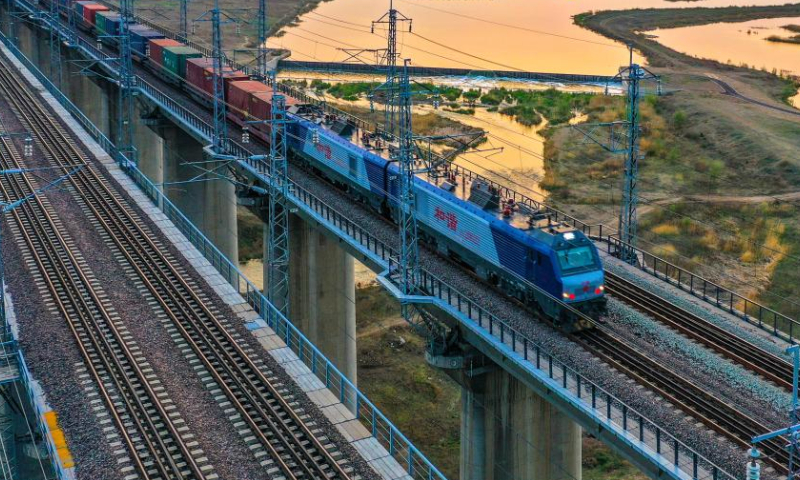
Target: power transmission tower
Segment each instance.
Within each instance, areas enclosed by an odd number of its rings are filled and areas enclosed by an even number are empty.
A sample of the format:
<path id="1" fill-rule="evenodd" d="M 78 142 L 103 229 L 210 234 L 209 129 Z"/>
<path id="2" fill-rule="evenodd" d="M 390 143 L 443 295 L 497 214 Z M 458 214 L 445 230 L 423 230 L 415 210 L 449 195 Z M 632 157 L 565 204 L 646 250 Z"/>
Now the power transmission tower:
<path id="1" fill-rule="evenodd" d="M 213 81 L 213 127 L 212 150 L 215 155 L 224 155 L 228 149 L 228 141 L 226 111 L 226 101 L 224 97 L 224 82 L 223 73 L 225 65 L 225 56 L 222 44 L 221 26 L 225 24 L 234 23 L 233 19 L 226 14 L 222 13 L 219 7 L 219 0 L 215 0 L 213 9 L 205 13 L 194 21 L 210 21 L 212 25 L 212 39 Z M 225 15 L 225 21 L 221 18 Z"/>
<path id="2" fill-rule="evenodd" d="M 376 24 L 384 24 L 388 25 L 387 39 L 386 64 L 387 69 L 386 82 L 386 87 L 387 93 L 385 109 L 384 132 L 390 137 L 395 135 L 397 129 L 395 123 L 397 106 L 395 103 L 396 99 L 392 93 L 395 90 L 394 85 L 397 80 L 397 61 L 399 54 L 397 47 L 397 30 L 398 22 L 408 22 L 408 31 L 411 32 L 412 26 L 412 20 L 396 10 L 393 6 L 393 0 L 390 0 L 390 10 L 377 20 L 372 22 L 371 32 L 374 33 Z"/>
<path id="3" fill-rule="evenodd" d="M 288 199 L 289 191 L 286 134 L 286 126 L 289 121 L 286 114 L 286 101 L 283 95 L 278 94 L 276 80 L 273 75 L 272 81 L 273 91 L 270 125 L 270 173 L 273 187 L 270 191 L 269 198 L 268 265 L 268 299 L 279 312 L 289 319 L 289 220 Z"/>
<path id="4" fill-rule="evenodd" d="M 60 36 L 57 26 L 60 24 L 60 2 L 57 0 L 50 2 L 50 23 L 49 27 L 50 39 L 50 77 L 57 87 L 61 88 L 62 76 L 61 45 Z"/>
<path id="5" fill-rule="evenodd" d="M 622 242 L 620 254 L 621 259 L 629 263 L 636 263 L 635 245 L 637 240 L 638 218 L 637 214 L 638 200 L 638 174 L 640 157 L 640 137 L 641 133 L 640 122 L 640 81 L 659 78 L 637 64 L 633 63 L 632 50 L 629 66 L 617 75 L 627 86 L 627 118 L 628 130 L 624 171 L 624 180 L 619 222 L 620 238 Z"/>
<path id="6" fill-rule="evenodd" d="M 180 0 L 179 27 L 179 40 L 185 43 L 188 41 L 188 0 Z"/>
<path id="7" fill-rule="evenodd" d="M 400 179 L 399 212 L 401 243 L 399 266 L 402 277 L 401 283 L 404 294 L 409 295 L 413 294 L 419 282 L 418 247 L 418 237 L 416 215 L 415 197 L 413 189 L 414 179 L 414 151 L 415 147 L 412 124 L 412 95 L 408 70 L 410 60 L 405 60 L 399 80 L 399 93 L 397 97 L 399 137 L 399 145 L 397 159 L 400 169 Z M 409 317 L 408 306 L 404 305 L 403 317 Z"/>
<path id="8" fill-rule="evenodd" d="M 267 5 L 267 0 L 259 0 L 258 17 L 258 45 L 256 50 L 257 58 L 257 67 L 258 73 L 263 79 L 267 79 L 267 46 L 266 48 L 268 26 Z"/>
<path id="9" fill-rule="evenodd" d="M 118 150 L 136 165 L 137 155 L 134 143 L 133 125 L 134 111 L 134 97 L 136 90 L 136 78 L 133 70 L 129 26 L 134 21 L 134 0 L 120 0 L 119 58 L 119 98 L 117 144 Z"/>
<path id="10" fill-rule="evenodd" d="M 657 80 L 659 95 L 661 91 L 660 78 L 648 70 L 633 62 L 633 52 L 631 48 L 629 66 L 622 69 L 609 83 L 621 83 L 627 86 L 627 97 L 626 120 L 616 122 L 576 125 L 572 127 L 609 152 L 617 154 L 625 154 L 622 200 L 620 207 L 619 222 L 619 235 L 621 243 L 618 255 L 622 260 L 632 264 L 637 262 L 635 247 L 637 236 L 638 219 L 637 215 L 638 197 L 638 176 L 639 164 L 642 157 L 640 152 L 641 120 L 640 116 L 641 82 L 647 80 Z M 609 129 L 608 141 L 596 138 L 595 130 Z"/>

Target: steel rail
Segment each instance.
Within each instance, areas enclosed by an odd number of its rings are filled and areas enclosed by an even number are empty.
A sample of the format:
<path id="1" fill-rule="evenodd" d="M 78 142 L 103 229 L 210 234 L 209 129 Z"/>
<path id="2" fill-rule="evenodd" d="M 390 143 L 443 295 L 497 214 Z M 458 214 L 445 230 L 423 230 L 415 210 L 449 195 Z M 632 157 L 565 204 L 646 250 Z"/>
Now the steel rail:
<path id="1" fill-rule="evenodd" d="M 755 436 L 773 430 L 733 406 L 714 396 L 685 378 L 666 368 L 656 361 L 637 351 L 635 347 L 604 330 L 595 329 L 573 334 L 571 338 L 587 350 L 613 367 L 661 396 L 714 431 L 723 435 L 742 447 L 749 448 L 751 439 Z M 788 439 L 778 438 L 765 443 L 762 451 L 767 453 L 766 460 L 779 471 L 788 472 L 789 455 L 785 449 Z"/>
<path id="2" fill-rule="evenodd" d="M 289 461 L 299 466 L 303 476 L 329 478 L 330 469 L 340 478 L 351 478 L 346 471 L 312 432 L 272 384 L 231 336 L 220 322 L 160 251 L 150 236 L 131 218 L 130 214 L 93 168 L 87 166 L 69 179 L 80 193 L 87 193 L 86 204 L 153 294 L 161 303 L 188 343 L 203 361 L 229 398 L 237 407 L 281 467 L 292 478 L 297 478 L 278 450 L 266 436 L 259 422 L 266 424 L 272 435 L 278 437 L 282 450 L 288 451 Z M 83 164 L 82 155 L 70 141 L 66 141 L 69 137 L 38 102 L 33 102 L 27 121 L 39 126 L 37 130 L 48 139 L 43 142 L 50 153 L 51 159 L 67 170 L 77 164 Z M 32 98 L 17 78 L 18 96 Z M 297 439 L 296 426 L 311 446 L 304 446 L 302 437 Z M 188 320 L 195 332 L 190 332 L 183 324 L 182 320 Z M 287 413 L 293 423 L 286 422 L 280 413 Z M 257 418 L 249 411 L 246 403 L 256 410 Z M 237 380 L 232 388 L 225 377 Z M 271 399 L 278 401 L 281 412 L 272 404 Z M 211 350 L 216 358 L 211 358 L 204 348 Z M 261 393 L 265 386 L 268 393 Z M 233 389 L 240 389 L 238 396 Z"/>
<path id="3" fill-rule="evenodd" d="M 51 293 L 77 342 L 78 347 L 116 424 L 128 447 L 137 469 L 144 479 L 156 478 L 175 479 L 194 478 L 200 480 L 205 478 L 182 441 L 177 430 L 117 328 L 70 249 L 67 242 L 55 226 L 52 216 L 41 201 L 36 197 L 12 211 L 21 233 Z M 3 176 L 2 189 L 6 198 L 21 198 L 34 192 L 33 186 L 26 176 L 23 181 Z M 157 476 L 151 475 L 144 463 L 129 429 L 125 416 L 133 418 L 140 436 L 155 464 Z M 158 423 L 164 425 L 173 442 L 177 443 L 189 469 L 189 477 L 182 473 L 183 468 L 174 460 L 172 448 L 159 432 Z M 2 161 L 6 165 L 21 169 L 21 163 L 7 139 L 3 139 Z M 119 411 L 126 411 L 112 397 L 105 382 L 110 380 L 115 390 L 126 400 L 129 414 L 125 415 Z M 159 418 L 155 420 L 149 410 L 154 410 Z M 112 339 L 108 338 L 106 332 L 111 333 Z"/>
<path id="4" fill-rule="evenodd" d="M 780 387 L 791 392 L 793 368 L 790 363 L 776 355 L 770 353 L 724 329 L 670 302 L 619 276 L 607 271 L 606 276 L 607 293 L 677 331 L 687 337 L 703 345 L 771 381 Z"/>

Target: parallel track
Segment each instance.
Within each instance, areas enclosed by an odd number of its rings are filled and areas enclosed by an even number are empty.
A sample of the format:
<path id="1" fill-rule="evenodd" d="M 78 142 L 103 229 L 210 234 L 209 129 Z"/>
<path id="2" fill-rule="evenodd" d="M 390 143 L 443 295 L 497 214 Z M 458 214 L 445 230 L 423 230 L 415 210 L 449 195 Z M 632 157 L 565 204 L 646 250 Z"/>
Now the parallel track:
<path id="1" fill-rule="evenodd" d="M 617 370 L 635 380 L 641 385 L 658 394 L 674 405 L 698 420 L 714 431 L 723 435 L 744 448 L 748 448 L 753 437 L 773 430 L 728 404 L 705 389 L 697 386 L 687 379 L 671 371 L 656 361 L 637 351 L 636 348 L 604 330 L 594 329 L 572 335 L 573 340 Z M 762 452 L 767 455 L 766 460 L 777 470 L 783 473 L 788 472 L 789 455 L 784 446 L 788 443 L 788 439 L 781 437 L 761 444 Z"/>
<path id="2" fill-rule="evenodd" d="M 87 164 L 69 180 L 94 218 L 99 223 L 110 240 L 165 312 L 230 402 L 286 478 L 293 479 L 346 479 L 357 478 L 352 469 L 330 443 L 324 443 L 305 423 L 309 420 L 301 418 L 273 384 L 235 340 L 194 289 L 189 286 L 178 267 L 168 259 L 158 241 L 139 222 L 131 210 L 110 188 L 106 180 Z M 9 66 L 3 60 L 0 64 L 0 88 L 14 106 L 22 122 L 34 133 L 39 145 L 51 163 L 69 171 L 85 162 L 81 153 L 74 145 L 70 137 L 42 103 L 30 93 L 30 88 L 12 74 Z"/>
<path id="3" fill-rule="evenodd" d="M 151 375 L 144 372 L 135 351 L 128 347 L 111 313 L 98 294 L 95 286 L 84 270 L 82 261 L 73 254 L 71 242 L 62 235 L 58 224 L 51 215 L 48 204 L 37 196 L 12 211 L 13 227 L 22 239 L 45 287 L 67 322 L 90 373 L 119 433 L 128 449 L 136 471 L 143 480 L 193 479 L 200 480 L 205 478 L 197 462 L 193 458 L 163 403 L 163 395 L 158 394 L 149 384 Z M 3 175 L 0 185 L 4 199 L 13 200 L 22 198 L 33 193 L 35 188 L 25 175 Z M 21 168 L 22 164 L 14 147 L 7 138 L 0 138 L 0 159 L 3 168 Z"/>
<path id="4" fill-rule="evenodd" d="M 792 366 L 785 360 L 764 350 L 716 325 L 675 305 L 667 300 L 652 293 L 610 272 L 606 272 L 607 292 L 619 300 L 644 313 L 693 340 L 771 381 L 782 388 L 791 391 L 792 387 Z"/>

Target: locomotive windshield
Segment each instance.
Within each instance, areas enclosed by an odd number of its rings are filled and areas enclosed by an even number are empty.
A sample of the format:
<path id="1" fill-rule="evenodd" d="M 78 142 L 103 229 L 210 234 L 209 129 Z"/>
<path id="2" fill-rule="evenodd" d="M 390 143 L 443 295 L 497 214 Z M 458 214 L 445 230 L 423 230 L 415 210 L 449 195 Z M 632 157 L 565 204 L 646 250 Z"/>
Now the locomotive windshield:
<path id="1" fill-rule="evenodd" d="M 595 259 L 592 251 L 589 246 L 582 246 L 558 251 L 557 252 L 559 263 L 563 273 L 573 273 L 577 271 L 590 270 L 594 268 L 595 264 Z"/>

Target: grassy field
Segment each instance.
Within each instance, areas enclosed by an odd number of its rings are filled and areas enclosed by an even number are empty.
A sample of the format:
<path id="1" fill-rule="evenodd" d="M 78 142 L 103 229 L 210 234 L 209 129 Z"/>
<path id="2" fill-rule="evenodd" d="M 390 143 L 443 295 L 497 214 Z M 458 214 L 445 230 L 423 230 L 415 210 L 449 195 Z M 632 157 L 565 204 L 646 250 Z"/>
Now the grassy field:
<path id="1" fill-rule="evenodd" d="M 796 284 L 798 242 L 794 239 L 800 220 L 795 202 L 774 200 L 770 196 L 800 191 L 800 117 L 758 106 L 722 94 L 719 86 L 709 80 L 709 75 L 721 79 L 747 97 L 778 106 L 796 90 L 796 81 L 765 72 L 698 59 L 673 51 L 638 32 L 655 29 L 718 22 L 734 22 L 760 18 L 800 15 L 800 4 L 777 7 L 611 11 L 580 15 L 574 21 L 611 38 L 632 44 L 647 57 L 650 68 L 661 77 L 668 94 L 657 98 L 651 84 L 641 104 L 642 128 L 640 175 L 640 235 L 644 246 L 677 263 L 761 301 L 797 316 L 800 310 L 780 297 L 789 297 Z M 550 191 L 553 202 L 581 217 L 614 224 L 618 210 L 624 155 L 612 155 L 571 128 L 547 129 L 545 188 Z M 595 97 L 586 106 L 589 122 L 609 122 L 625 118 L 624 98 Z"/>

